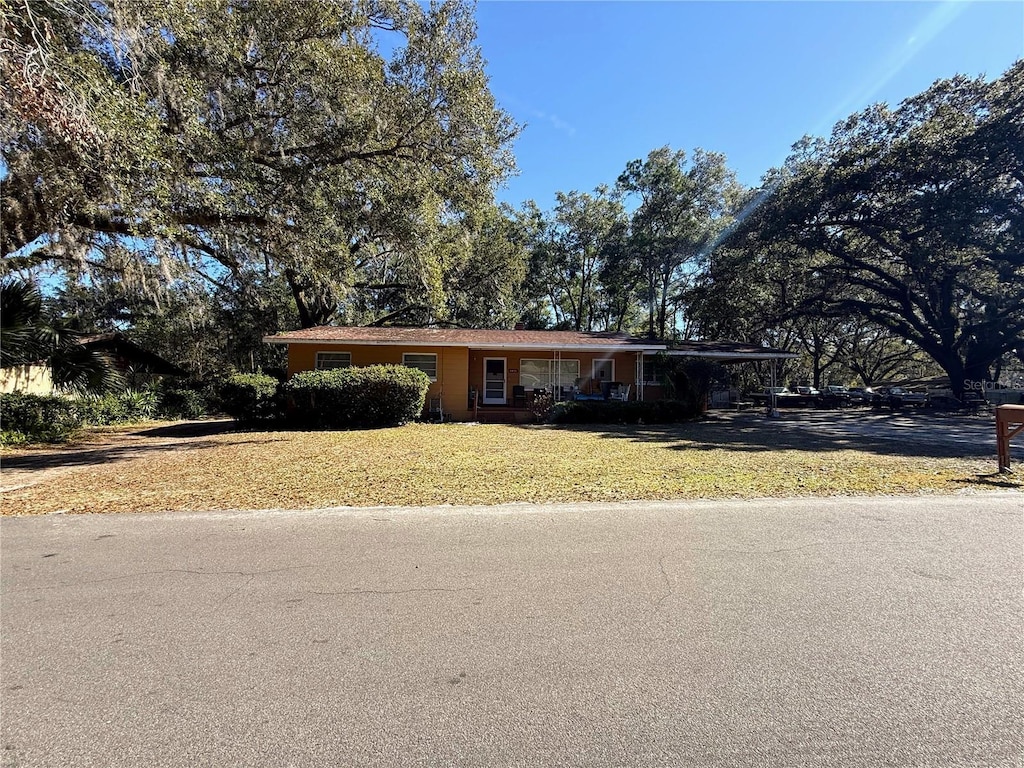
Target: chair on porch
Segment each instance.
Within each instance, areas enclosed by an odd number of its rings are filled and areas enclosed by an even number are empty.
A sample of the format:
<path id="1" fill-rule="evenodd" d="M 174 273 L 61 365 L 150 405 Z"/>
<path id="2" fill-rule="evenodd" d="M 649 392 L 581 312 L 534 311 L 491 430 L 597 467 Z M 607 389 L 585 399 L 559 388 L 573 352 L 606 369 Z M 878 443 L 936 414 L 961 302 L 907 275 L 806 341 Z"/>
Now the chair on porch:
<path id="1" fill-rule="evenodd" d="M 620 383 L 612 386 L 614 387 L 609 394 L 609 399 L 625 402 L 628 401 L 631 388 L 631 385 L 624 385 Z"/>
<path id="2" fill-rule="evenodd" d="M 527 396 L 525 387 L 520 385 L 514 385 L 512 389 L 512 406 L 515 408 L 523 408 L 527 407 Z"/>
<path id="3" fill-rule="evenodd" d="M 428 409 L 428 420 L 443 423 L 445 419 L 445 415 L 443 408 L 442 399 L 439 397 L 434 397 L 429 400 Z"/>

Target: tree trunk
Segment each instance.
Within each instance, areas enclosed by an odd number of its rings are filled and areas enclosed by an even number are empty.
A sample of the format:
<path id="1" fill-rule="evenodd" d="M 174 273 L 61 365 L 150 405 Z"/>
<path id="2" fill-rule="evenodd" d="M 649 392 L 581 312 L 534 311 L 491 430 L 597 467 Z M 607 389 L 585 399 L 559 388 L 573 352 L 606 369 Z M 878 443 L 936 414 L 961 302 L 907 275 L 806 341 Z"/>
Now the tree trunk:
<path id="1" fill-rule="evenodd" d="M 327 324 L 333 315 L 333 309 L 327 306 L 321 301 L 308 302 L 302 293 L 310 286 L 300 284 L 300 277 L 296 271 L 290 268 L 283 271 L 295 302 L 302 328 L 309 328 Z"/>

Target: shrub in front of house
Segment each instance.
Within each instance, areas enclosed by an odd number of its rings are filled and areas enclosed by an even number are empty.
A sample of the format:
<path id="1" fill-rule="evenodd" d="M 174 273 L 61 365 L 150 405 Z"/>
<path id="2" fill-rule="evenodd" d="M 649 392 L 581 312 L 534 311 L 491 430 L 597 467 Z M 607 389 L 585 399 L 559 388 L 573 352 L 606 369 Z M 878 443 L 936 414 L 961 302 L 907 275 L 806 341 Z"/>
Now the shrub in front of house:
<path id="1" fill-rule="evenodd" d="M 545 389 L 536 391 L 532 400 L 529 405 L 529 410 L 534 421 L 542 423 L 551 421 L 553 412 L 555 405 L 551 391 Z"/>
<path id="2" fill-rule="evenodd" d="M 555 404 L 552 410 L 550 420 L 557 424 L 657 424 L 674 423 L 687 420 L 699 415 L 693 404 L 676 400 L 638 401 L 621 402 L 617 401 L 566 401 Z"/>
<path id="3" fill-rule="evenodd" d="M 0 395 L 0 443 L 13 444 L 40 442 L 64 442 L 82 427 L 84 421 L 82 409 L 77 401 L 63 397 L 39 395 L 15 392 Z"/>
<path id="4" fill-rule="evenodd" d="M 404 366 L 390 365 L 375 365 L 366 367 L 354 367 L 298 373 L 282 385 L 281 391 L 288 405 L 287 419 L 298 426 L 310 428 L 339 428 L 395 426 L 420 418 L 431 379 L 422 371 Z"/>
<path id="5" fill-rule="evenodd" d="M 221 407 L 225 413 L 239 421 L 247 423 L 277 419 L 282 415 L 281 401 L 278 395 L 279 382 L 276 378 L 262 373 L 246 374 L 237 373 L 231 375 L 219 385 L 218 394 Z"/>
<path id="6" fill-rule="evenodd" d="M 125 390 L 127 391 L 80 399 L 77 404 L 87 425 L 108 425 L 136 423 L 154 419 L 157 414 L 158 395 L 152 390 Z"/>
<path id="7" fill-rule="evenodd" d="M 164 379 L 157 387 L 157 412 L 160 417 L 170 419 L 198 419 L 215 411 L 211 402 L 218 399 L 208 382 L 193 380 Z"/>

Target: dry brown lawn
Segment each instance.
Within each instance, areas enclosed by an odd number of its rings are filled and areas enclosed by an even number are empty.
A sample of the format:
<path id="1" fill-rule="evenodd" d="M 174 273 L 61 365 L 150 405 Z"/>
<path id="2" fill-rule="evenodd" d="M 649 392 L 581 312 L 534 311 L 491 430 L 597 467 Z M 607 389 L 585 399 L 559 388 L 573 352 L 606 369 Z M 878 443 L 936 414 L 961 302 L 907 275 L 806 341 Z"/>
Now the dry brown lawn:
<path id="1" fill-rule="evenodd" d="M 1022 488 L 1019 480 L 992 475 L 992 462 L 930 455 L 898 455 L 883 446 L 854 449 L 835 439 L 781 432 L 768 420 L 717 419 L 663 427 L 593 427 L 565 428 L 472 424 L 415 424 L 393 429 L 343 432 L 227 431 L 219 424 L 96 430 L 71 446 L 3 451 L 3 514 L 130 512 L 396 505 L 476 504 L 830 495 L 941 493 L 966 488 Z"/>

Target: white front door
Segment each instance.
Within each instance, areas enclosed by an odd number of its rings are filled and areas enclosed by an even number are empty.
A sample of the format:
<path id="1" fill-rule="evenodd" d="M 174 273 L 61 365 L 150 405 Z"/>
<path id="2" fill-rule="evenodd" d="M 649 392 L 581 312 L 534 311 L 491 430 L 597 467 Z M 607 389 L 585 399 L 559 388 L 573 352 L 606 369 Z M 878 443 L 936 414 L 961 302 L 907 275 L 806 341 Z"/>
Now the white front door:
<path id="1" fill-rule="evenodd" d="M 506 405 L 506 358 L 484 358 L 484 388 L 482 404 Z"/>

